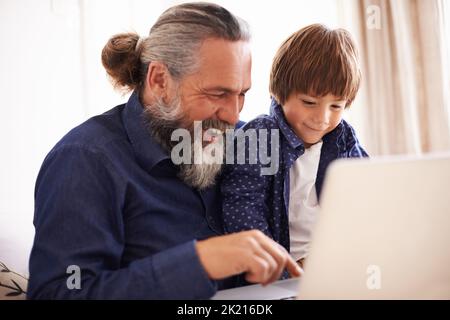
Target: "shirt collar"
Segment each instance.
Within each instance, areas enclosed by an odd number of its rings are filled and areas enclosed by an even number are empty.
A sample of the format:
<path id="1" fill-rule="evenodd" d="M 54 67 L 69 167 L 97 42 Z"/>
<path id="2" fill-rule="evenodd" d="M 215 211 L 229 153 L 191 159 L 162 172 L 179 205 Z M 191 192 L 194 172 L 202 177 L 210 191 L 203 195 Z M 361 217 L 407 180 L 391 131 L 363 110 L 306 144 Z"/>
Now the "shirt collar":
<path id="1" fill-rule="evenodd" d="M 285 138 L 290 146 L 294 149 L 296 149 L 301 146 L 304 147 L 304 143 L 295 133 L 287 122 L 284 115 L 281 105 L 278 104 L 274 98 L 272 98 L 270 109 L 270 114 L 275 118 L 282 133 Z"/>
<path id="2" fill-rule="evenodd" d="M 295 149 L 299 147 L 304 147 L 304 143 L 295 133 L 287 122 L 284 113 L 280 104 L 278 104 L 276 100 L 272 98 L 270 109 L 270 114 L 275 118 L 282 133 L 285 138 L 290 146 Z M 328 143 L 334 140 L 339 147 L 345 145 L 345 140 L 343 136 L 344 127 L 343 123 L 346 121 L 342 120 L 339 124 L 334 130 L 327 134 L 323 138 L 323 142 Z"/>
<path id="3" fill-rule="evenodd" d="M 138 162 L 145 170 L 151 170 L 156 165 L 165 160 L 171 159 L 168 154 L 154 139 L 148 131 L 145 125 L 144 118 L 144 108 L 139 100 L 138 93 L 133 92 L 128 101 L 125 107 L 123 118 L 125 128 Z"/>

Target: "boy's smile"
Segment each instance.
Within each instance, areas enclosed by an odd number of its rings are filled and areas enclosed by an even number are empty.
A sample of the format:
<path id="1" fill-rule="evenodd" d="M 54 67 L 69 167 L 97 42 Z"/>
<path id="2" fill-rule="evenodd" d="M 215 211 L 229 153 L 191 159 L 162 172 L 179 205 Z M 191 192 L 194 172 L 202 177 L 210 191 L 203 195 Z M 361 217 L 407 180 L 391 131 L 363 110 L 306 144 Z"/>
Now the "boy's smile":
<path id="1" fill-rule="evenodd" d="M 347 101 L 330 94 L 320 97 L 298 93 L 292 93 L 283 105 L 283 110 L 287 121 L 298 137 L 303 141 L 306 148 L 322 140 L 323 136 L 335 129 L 341 121 L 346 105 Z"/>

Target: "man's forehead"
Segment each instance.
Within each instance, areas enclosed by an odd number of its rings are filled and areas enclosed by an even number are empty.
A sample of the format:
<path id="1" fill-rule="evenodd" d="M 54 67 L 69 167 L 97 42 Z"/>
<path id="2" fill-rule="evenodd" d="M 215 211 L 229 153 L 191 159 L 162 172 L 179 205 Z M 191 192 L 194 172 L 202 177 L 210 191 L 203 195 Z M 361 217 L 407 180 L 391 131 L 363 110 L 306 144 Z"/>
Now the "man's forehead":
<path id="1" fill-rule="evenodd" d="M 212 58 L 219 54 L 246 55 L 250 53 L 250 45 L 248 41 L 241 40 L 235 41 L 217 38 L 206 38 L 202 43 L 199 49 L 199 54 L 208 58 Z"/>
<path id="2" fill-rule="evenodd" d="M 213 39 L 211 40 L 206 40 L 199 52 L 199 69 L 197 74 L 201 79 L 202 87 L 209 90 L 226 91 L 232 92 L 246 90 L 251 86 L 251 53 L 248 43 L 241 41 L 232 42 L 225 40 Z"/>
<path id="3" fill-rule="evenodd" d="M 204 41 L 199 51 L 199 67 L 205 71 L 213 71 L 206 69 L 213 68 L 222 71 L 228 69 L 241 69 L 244 71 L 250 71 L 251 65 L 251 53 L 249 43 L 242 41 L 230 41 L 219 39 L 210 39 Z"/>

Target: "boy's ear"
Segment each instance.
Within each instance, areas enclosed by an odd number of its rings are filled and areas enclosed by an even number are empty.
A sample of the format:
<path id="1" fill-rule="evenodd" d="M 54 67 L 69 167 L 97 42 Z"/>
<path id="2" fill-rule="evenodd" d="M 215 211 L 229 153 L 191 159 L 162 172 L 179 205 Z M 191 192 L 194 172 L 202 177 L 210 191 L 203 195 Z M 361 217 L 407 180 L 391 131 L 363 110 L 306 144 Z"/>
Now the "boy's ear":
<path id="1" fill-rule="evenodd" d="M 162 99 L 166 104 L 169 93 L 168 91 L 171 86 L 171 82 L 173 81 L 168 69 L 164 63 L 159 62 L 150 62 L 147 73 L 146 78 L 146 85 L 153 96 Z"/>

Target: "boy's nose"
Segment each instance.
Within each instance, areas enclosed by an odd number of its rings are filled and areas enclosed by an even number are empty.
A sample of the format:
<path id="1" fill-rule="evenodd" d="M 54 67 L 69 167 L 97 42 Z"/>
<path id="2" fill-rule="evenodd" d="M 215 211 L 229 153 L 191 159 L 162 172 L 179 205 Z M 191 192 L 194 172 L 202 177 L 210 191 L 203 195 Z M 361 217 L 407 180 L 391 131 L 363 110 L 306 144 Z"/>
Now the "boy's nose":
<path id="1" fill-rule="evenodd" d="M 330 115 L 330 111 L 325 108 L 320 108 L 314 115 L 313 120 L 315 124 L 321 127 L 325 126 L 329 124 Z"/>

